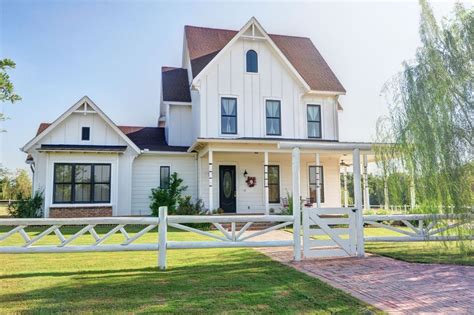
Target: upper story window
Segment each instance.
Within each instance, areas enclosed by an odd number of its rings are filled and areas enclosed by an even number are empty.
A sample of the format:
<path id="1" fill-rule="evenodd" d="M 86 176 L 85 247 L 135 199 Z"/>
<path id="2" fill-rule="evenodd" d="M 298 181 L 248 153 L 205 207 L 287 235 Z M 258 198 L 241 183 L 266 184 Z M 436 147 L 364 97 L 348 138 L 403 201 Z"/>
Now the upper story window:
<path id="1" fill-rule="evenodd" d="M 84 141 L 89 141 L 90 139 L 90 127 L 82 127 L 81 134 L 81 140 Z"/>
<path id="2" fill-rule="evenodd" d="M 269 135 L 281 135 L 281 105 L 280 101 L 276 100 L 267 100 L 266 103 L 266 134 Z"/>
<path id="3" fill-rule="evenodd" d="M 111 164 L 76 164 L 56 163 L 54 166 L 54 176 L 53 203 L 110 203 L 111 169 Z"/>
<path id="4" fill-rule="evenodd" d="M 259 72 L 258 71 L 258 57 L 257 53 L 253 50 L 248 50 L 246 54 L 246 72 L 255 73 Z"/>
<path id="5" fill-rule="evenodd" d="M 320 138 L 322 137 L 321 133 L 321 109 L 320 105 L 308 105 L 307 108 L 307 119 L 308 137 L 311 138 Z"/>
<path id="6" fill-rule="evenodd" d="M 223 97 L 221 100 L 221 134 L 237 134 L 237 99 L 233 98 Z"/>
<path id="7" fill-rule="evenodd" d="M 165 189 L 169 188 L 170 178 L 170 166 L 160 166 L 160 188 Z"/>

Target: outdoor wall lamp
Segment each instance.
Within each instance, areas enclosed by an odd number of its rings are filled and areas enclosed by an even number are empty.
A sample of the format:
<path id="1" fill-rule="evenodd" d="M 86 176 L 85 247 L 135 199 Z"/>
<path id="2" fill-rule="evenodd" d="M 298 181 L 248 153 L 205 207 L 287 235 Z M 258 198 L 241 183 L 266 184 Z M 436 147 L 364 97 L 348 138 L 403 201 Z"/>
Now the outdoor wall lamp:
<path id="1" fill-rule="evenodd" d="M 244 178 L 247 178 L 248 176 L 248 172 L 246 170 L 246 168 L 243 174 Z"/>

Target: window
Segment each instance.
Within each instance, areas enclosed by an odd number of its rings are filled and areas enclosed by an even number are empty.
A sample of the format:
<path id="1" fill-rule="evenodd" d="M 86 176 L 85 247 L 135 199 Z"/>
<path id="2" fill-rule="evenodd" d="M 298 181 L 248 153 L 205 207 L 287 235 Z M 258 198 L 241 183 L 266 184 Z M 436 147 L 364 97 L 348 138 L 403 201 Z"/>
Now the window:
<path id="1" fill-rule="evenodd" d="M 69 164 L 59 163 L 54 165 L 54 174 L 53 203 L 110 203 L 111 170 L 111 164 Z"/>
<path id="2" fill-rule="evenodd" d="M 169 187 L 170 179 L 170 167 L 168 166 L 161 166 L 160 169 L 160 188 L 165 189 Z"/>
<path id="3" fill-rule="evenodd" d="M 266 103 L 266 134 L 269 135 L 281 135 L 281 105 L 280 101 L 274 100 L 267 100 Z"/>
<path id="4" fill-rule="evenodd" d="M 308 105 L 307 108 L 307 117 L 308 137 L 311 138 L 321 138 L 321 116 L 320 109 L 321 109 L 320 105 Z"/>
<path id="5" fill-rule="evenodd" d="M 237 98 L 221 98 L 221 134 L 237 134 Z"/>
<path id="6" fill-rule="evenodd" d="M 316 201 L 316 186 L 317 170 L 319 170 L 320 178 L 321 198 L 321 202 L 324 202 L 324 180 L 323 167 L 321 166 L 309 166 L 309 180 L 310 200 L 313 203 L 317 202 Z"/>
<path id="7" fill-rule="evenodd" d="M 252 73 L 257 73 L 258 71 L 258 57 L 257 53 L 253 50 L 249 50 L 246 54 L 246 71 Z"/>
<path id="8" fill-rule="evenodd" d="M 82 127 L 81 136 L 81 140 L 84 141 L 89 141 L 90 139 L 90 127 Z"/>
<path id="9" fill-rule="evenodd" d="M 280 201 L 280 177 L 279 166 L 275 165 L 269 165 L 268 168 L 268 178 L 269 198 L 269 202 L 272 203 L 279 203 Z"/>

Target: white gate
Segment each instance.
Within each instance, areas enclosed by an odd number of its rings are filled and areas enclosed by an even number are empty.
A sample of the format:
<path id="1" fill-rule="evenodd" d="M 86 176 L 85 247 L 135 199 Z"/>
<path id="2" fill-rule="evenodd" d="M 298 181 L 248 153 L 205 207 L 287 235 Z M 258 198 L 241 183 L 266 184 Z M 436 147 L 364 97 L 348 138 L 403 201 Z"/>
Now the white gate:
<path id="1" fill-rule="evenodd" d="M 319 257 L 342 257 L 355 256 L 357 252 L 357 231 L 356 210 L 349 208 L 303 208 L 303 254 L 305 258 Z"/>

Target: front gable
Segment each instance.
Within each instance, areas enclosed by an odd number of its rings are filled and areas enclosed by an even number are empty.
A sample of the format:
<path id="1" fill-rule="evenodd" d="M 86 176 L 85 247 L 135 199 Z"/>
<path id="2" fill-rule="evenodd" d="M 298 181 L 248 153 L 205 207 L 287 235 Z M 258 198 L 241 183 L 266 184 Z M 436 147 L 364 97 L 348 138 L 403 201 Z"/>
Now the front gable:
<path id="1" fill-rule="evenodd" d="M 97 107 L 91 99 L 86 96 L 81 99 L 50 125 L 42 124 L 36 136 L 21 149 L 25 152 L 29 152 L 33 148 L 39 149 L 44 145 L 50 147 L 55 146 L 59 149 L 61 145 L 64 148 L 68 147 L 80 149 L 81 147 L 88 148 L 107 149 L 107 147 L 125 146 L 130 148 L 137 153 L 140 153 L 140 149 Z M 89 139 L 83 139 L 83 128 L 89 128 Z"/>

